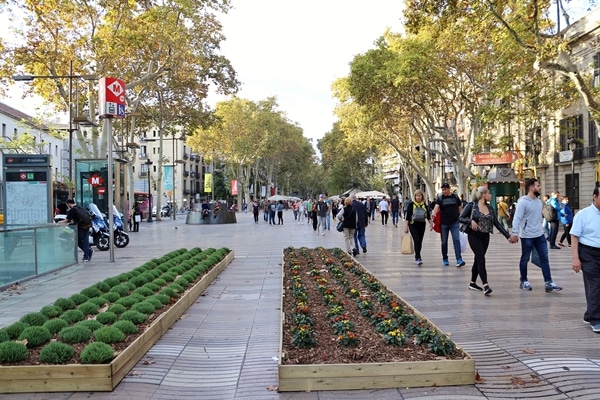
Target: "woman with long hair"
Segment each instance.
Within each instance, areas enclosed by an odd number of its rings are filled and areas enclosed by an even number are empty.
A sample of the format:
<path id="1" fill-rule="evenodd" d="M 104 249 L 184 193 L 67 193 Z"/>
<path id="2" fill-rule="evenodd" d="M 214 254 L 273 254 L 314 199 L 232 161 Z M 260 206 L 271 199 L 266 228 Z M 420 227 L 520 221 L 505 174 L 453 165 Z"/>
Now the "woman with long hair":
<path id="1" fill-rule="evenodd" d="M 471 272 L 471 280 L 468 288 L 472 290 L 483 291 L 486 296 L 490 295 L 493 292 L 488 283 L 485 256 L 489 245 L 490 235 L 493 231 L 494 225 L 507 240 L 511 235 L 498 220 L 493 208 L 488 203 L 491 198 L 491 194 L 488 188 L 484 186 L 480 186 L 472 191 L 472 201 L 465 206 L 459 218 L 459 223 L 467 225 L 468 243 L 475 257 Z M 478 286 L 476 282 L 478 275 L 482 282 L 483 287 Z"/>
<path id="2" fill-rule="evenodd" d="M 409 230 L 413 240 L 415 256 L 415 263 L 420 267 L 423 263 L 421 256 L 421 252 L 427 221 L 431 222 L 429 209 L 425 203 L 425 198 L 423 190 L 416 190 L 413 195 L 413 202 L 406 208 L 405 215 L 405 228 L 404 232 L 408 234 Z"/>
<path id="3" fill-rule="evenodd" d="M 342 221 L 343 229 L 342 231 L 347 252 L 355 257 L 358 253 L 357 248 L 354 248 L 354 232 L 356 228 L 357 223 L 357 219 L 356 212 L 352 206 L 352 199 L 348 196 L 344 201 L 344 207 L 340 209 L 336 216 L 337 220 Z"/>

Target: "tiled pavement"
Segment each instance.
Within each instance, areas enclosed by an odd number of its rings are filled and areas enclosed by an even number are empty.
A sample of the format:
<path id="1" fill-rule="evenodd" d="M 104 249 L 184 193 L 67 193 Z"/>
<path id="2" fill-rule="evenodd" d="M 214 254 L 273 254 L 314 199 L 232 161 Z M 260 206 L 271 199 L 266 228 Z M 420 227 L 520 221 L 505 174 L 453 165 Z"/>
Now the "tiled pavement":
<path id="1" fill-rule="evenodd" d="M 494 290 L 490 298 L 467 289 L 473 255 L 467 250 L 465 268 L 442 267 L 437 234 L 427 233 L 422 267 L 415 266 L 411 257 L 399 254 L 399 239 L 403 231 L 392 226 L 382 227 L 378 220 L 367 229 L 368 253 L 356 257 L 390 288 L 421 311 L 474 357 L 481 380 L 479 384 L 466 386 L 345 391 L 321 391 L 306 393 L 280 393 L 276 392 L 279 337 L 281 262 L 282 248 L 289 246 L 343 246 L 341 234 L 333 231 L 319 237 L 306 225 L 295 224 L 289 211 L 282 226 L 270 226 L 263 223 L 254 224 L 250 214 L 238 213 L 238 224 L 187 226 L 182 215 L 177 220 L 141 224 L 139 233 L 132 233 L 130 246 L 115 250 L 115 263 L 109 263 L 108 252 L 96 252 L 92 262 L 71 267 L 50 275 L 23 283 L 19 290 L 0 292 L 0 326 L 4 326 L 62 296 L 67 296 L 105 278 L 133 268 L 172 249 L 184 247 L 229 247 L 235 251 L 236 258 L 230 265 L 173 327 L 147 354 L 113 392 L 51 393 L 0 395 L 1 399 L 130 399 L 280 399 L 303 400 L 350 399 L 461 399 L 600 399 L 600 337 L 581 322 L 585 304 L 581 277 L 570 270 L 570 249 L 550 250 L 553 279 L 565 289 L 558 293 L 544 293 L 541 272 L 532 265 L 529 278 L 534 291 L 519 291 L 518 261 L 520 245 L 511 245 L 498 234 L 493 236 L 487 259 L 490 285 Z"/>

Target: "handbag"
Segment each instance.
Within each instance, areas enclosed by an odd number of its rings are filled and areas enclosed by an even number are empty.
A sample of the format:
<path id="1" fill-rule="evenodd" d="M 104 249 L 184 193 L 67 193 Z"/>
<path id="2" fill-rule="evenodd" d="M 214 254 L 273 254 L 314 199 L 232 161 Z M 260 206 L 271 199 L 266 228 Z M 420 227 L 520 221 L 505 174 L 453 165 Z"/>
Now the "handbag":
<path id="1" fill-rule="evenodd" d="M 411 235 L 406 235 L 401 237 L 401 254 L 407 254 L 405 255 L 413 254 L 414 252 L 412 237 Z"/>
<path id="2" fill-rule="evenodd" d="M 474 203 L 470 203 L 472 204 L 472 208 L 470 216 L 470 220 L 469 223 L 460 223 L 459 226 L 459 231 L 463 233 L 467 234 L 472 232 L 471 223 L 471 222 L 473 218 L 473 214 L 475 206 L 475 204 Z"/>
<path id="3" fill-rule="evenodd" d="M 539 253 L 535 247 L 532 248 L 531 257 L 531 263 L 540 268 L 542 267 L 542 265 Z"/>
<path id="4" fill-rule="evenodd" d="M 441 209 L 435 216 L 433 220 L 433 230 L 438 233 L 441 233 L 441 214 L 440 216 Z"/>
<path id="5" fill-rule="evenodd" d="M 343 221 L 341 220 L 337 223 L 336 230 L 339 232 L 343 232 L 344 227 L 343 226 Z"/>
<path id="6" fill-rule="evenodd" d="M 461 253 L 465 253 L 466 249 L 467 249 L 468 239 L 468 235 L 465 233 L 460 231 L 459 236 L 461 249 Z"/>
<path id="7" fill-rule="evenodd" d="M 134 221 L 137 223 L 141 222 L 141 215 L 137 214 L 134 217 Z"/>

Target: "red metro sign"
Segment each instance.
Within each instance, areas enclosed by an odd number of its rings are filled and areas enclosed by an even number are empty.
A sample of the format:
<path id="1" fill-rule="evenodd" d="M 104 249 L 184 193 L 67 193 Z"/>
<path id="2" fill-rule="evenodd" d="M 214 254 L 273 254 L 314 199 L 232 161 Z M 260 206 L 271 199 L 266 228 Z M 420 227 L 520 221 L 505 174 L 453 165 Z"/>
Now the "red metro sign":
<path id="1" fill-rule="evenodd" d="M 499 155 L 498 153 L 477 153 L 471 157 L 471 162 L 475 165 L 489 165 L 506 164 L 510 164 L 516 161 L 518 157 L 516 152 L 512 151 L 507 151 Z"/>
<path id="2" fill-rule="evenodd" d="M 94 174 L 88 178 L 87 181 L 91 186 L 95 188 L 104 184 L 104 179 L 100 176 L 96 174 Z"/>

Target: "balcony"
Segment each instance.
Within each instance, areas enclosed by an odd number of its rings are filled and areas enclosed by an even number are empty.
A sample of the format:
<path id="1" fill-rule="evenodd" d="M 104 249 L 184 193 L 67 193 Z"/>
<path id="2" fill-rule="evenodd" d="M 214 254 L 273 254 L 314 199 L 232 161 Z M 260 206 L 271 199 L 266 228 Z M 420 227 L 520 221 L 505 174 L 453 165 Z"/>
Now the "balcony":
<path id="1" fill-rule="evenodd" d="M 193 178 L 195 178 L 196 177 L 196 173 L 193 171 L 190 172 L 190 177 Z"/>
<path id="2" fill-rule="evenodd" d="M 183 192 L 184 195 L 188 195 L 190 194 L 190 190 L 186 189 L 184 189 Z"/>
<path id="3" fill-rule="evenodd" d="M 185 177 L 189 176 L 190 172 L 189 174 L 189 171 L 183 171 L 183 176 Z"/>
<path id="4" fill-rule="evenodd" d="M 194 161 L 196 159 L 196 155 L 194 154 L 190 154 L 190 161 Z"/>
<path id="5" fill-rule="evenodd" d="M 141 159 L 145 159 L 147 158 L 147 154 L 145 153 L 140 153 L 139 158 Z"/>
<path id="6" fill-rule="evenodd" d="M 138 175 L 139 178 L 144 178 L 148 176 L 148 175 L 147 171 L 142 171 L 144 172 L 139 172 Z"/>
<path id="7" fill-rule="evenodd" d="M 189 154 L 185 152 L 183 154 L 183 159 L 187 160 L 189 158 Z"/>

